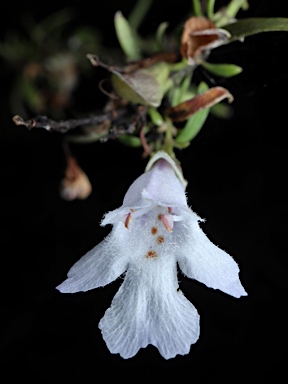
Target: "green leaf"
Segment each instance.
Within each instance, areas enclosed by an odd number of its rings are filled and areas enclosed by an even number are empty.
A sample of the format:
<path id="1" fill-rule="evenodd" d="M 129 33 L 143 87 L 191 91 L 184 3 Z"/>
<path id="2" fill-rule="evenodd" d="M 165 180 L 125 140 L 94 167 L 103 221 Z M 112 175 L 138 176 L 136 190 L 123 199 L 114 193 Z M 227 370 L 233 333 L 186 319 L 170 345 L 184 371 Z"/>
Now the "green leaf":
<path id="1" fill-rule="evenodd" d="M 173 85 L 173 81 L 169 78 L 170 74 L 170 63 L 160 61 L 151 66 L 146 68 L 145 71 L 155 78 L 156 80 L 159 84 L 162 90 L 163 94 L 167 92 Z"/>
<path id="2" fill-rule="evenodd" d="M 227 5 L 225 8 L 224 12 L 223 12 L 230 20 L 235 19 L 236 16 L 240 10 L 240 9 L 244 10 L 248 10 L 249 6 L 248 1 L 246 0 L 231 0 Z M 221 10 L 220 11 L 221 13 Z"/>
<path id="3" fill-rule="evenodd" d="M 203 81 L 199 83 L 197 90 L 197 94 L 200 94 L 208 90 L 209 88 L 207 84 Z"/>
<path id="4" fill-rule="evenodd" d="M 193 15 L 196 16 L 203 16 L 202 10 L 201 7 L 201 1 L 199 0 L 192 0 Z"/>
<path id="5" fill-rule="evenodd" d="M 214 13 L 215 0 L 208 0 L 207 5 L 207 17 L 211 20 L 213 19 Z"/>
<path id="6" fill-rule="evenodd" d="M 210 113 L 219 118 L 226 119 L 232 117 L 233 113 L 233 109 L 229 105 L 219 102 L 221 103 L 216 104 L 210 108 Z"/>
<path id="7" fill-rule="evenodd" d="M 202 127 L 205 121 L 208 116 L 210 108 L 206 108 L 196 113 L 191 117 L 188 119 L 183 129 L 177 137 L 176 140 L 177 143 L 182 144 L 189 142 L 198 134 Z"/>
<path id="8" fill-rule="evenodd" d="M 128 19 L 130 26 L 136 30 L 139 28 L 143 21 L 152 4 L 152 0 L 138 0 L 135 5 L 130 14 L 129 15 Z"/>
<path id="9" fill-rule="evenodd" d="M 167 22 L 162 22 L 158 27 L 156 33 L 156 41 L 159 48 L 159 51 L 164 51 L 164 35 L 169 25 Z"/>
<path id="10" fill-rule="evenodd" d="M 137 72 L 130 74 L 122 74 L 114 72 L 111 77 L 112 84 L 117 94 L 121 97 L 133 103 L 138 103 L 143 105 L 147 105 L 156 107 L 160 106 L 163 97 L 163 93 L 159 84 L 154 77 L 149 74 L 144 70 L 138 70 Z"/>
<path id="11" fill-rule="evenodd" d="M 141 147 L 142 145 L 140 138 L 135 136 L 127 135 L 122 135 L 118 137 L 118 139 L 121 143 L 131 147 Z"/>
<path id="12" fill-rule="evenodd" d="M 197 112 L 188 119 L 182 130 L 178 135 L 175 140 L 177 144 L 183 144 L 188 143 L 198 134 L 202 127 L 205 121 L 208 116 L 210 109 L 211 108 L 206 108 Z M 207 84 L 205 82 L 201 82 L 199 85 L 198 90 L 198 94 L 200 94 L 204 92 L 209 88 Z"/>
<path id="13" fill-rule="evenodd" d="M 169 92 L 168 94 L 170 105 L 174 107 L 174 106 L 178 105 L 181 101 L 182 92 L 180 87 L 173 87 Z"/>
<path id="14" fill-rule="evenodd" d="M 244 11 L 248 9 L 249 5 L 247 0 L 232 0 L 225 6 L 220 8 L 219 11 L 210 16 L 208 16 L 211 20 L 218 28 L 223 28 L 221 27 L 225 25 L 235 21 L 236 16 L 240 10 L 241 9 Z"/>
<path id="15" fill-rule="evenodd" d="M 236 21 L 237 22 L 225 25 L 222 28 L 228 31 L 231 35 L 228 41 L 228 43 L 232 42 L 236 40 L 240 40 L 247 36 L 253 35 L 259 33 L 265 32 L 282 31 L 288 31 L 288 18 L 280 18 L 248 18 Z"/>
<path id="16" fill-rule="evenodd" d="M 167 88 L 171 83 L 168 78 L 169 74 L 169 64 L 162 62 L 160 62 L 150 67 L 144 69 L 140 69 L 131 73 L 123 74 L 114 70 L 111 78 L 112 84 L 117 94 L 124 99 L 132 102 L 154 107 L 159 107 L 162 101 L 164 94 L 167 90 Z"/>
<path id="17" fill-rule="evenodd" d="M 159 126 L 163 124 L 164 122 L 162 115 L 160 114 L 156 108 L 152 107 L 151 106 L 148 110 L 149 115 L 153 124 L 157 126 Z"/>
<path id="18" fill-rule="evenodd" d="M 171 88 L 169 92 L 169 96 L 170 104 L 171 106 L 175 106 L 186 100 L 188 100 L 193 97 L 196 93 L 196 89 L 194 89 L 195 87 L 191 82 L 192 76 L 192 72 L 189 72 L 182 80 L 179 84 L 177 87 L 177 85 Z"/>
<path id="19" fill-rule="evenodd" d="M 129 23 L 126 18 L 122 15 L 121 11 L 117 11 L 114 18 L 114 23 L 117 37 L 120 45 L 127 58 L 131 60 L 137 60 L 141 59 L 141 55 L 135 31 L 131 28 Z"/>
<path id="20" fill-rule="evenodd" d="M 201 65 L 210 72 L 217 75 L 218 76 L 227 77 L 231 77 L 236 75 L 242 72 L 243 69 L 239 66 L 232 64 L 219 64 L 211 63 L 203 61 Z"/>

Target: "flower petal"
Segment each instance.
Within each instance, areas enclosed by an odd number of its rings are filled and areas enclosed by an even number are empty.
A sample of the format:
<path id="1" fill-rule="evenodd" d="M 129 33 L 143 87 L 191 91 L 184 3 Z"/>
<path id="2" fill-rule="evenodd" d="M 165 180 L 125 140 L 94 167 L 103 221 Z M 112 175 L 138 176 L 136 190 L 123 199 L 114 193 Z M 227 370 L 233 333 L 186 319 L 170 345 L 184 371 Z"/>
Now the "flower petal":
<path id="1" fill-rule="evenodd" d="M 183 186 L 184 191 L 187 185 L 187 181 L 184 179 L 181 167 L 178 161 L 177 160 L 173 160 L 171 156 L 170 156 L 163 150 L 159 150 L 152 156 L 146 166 L 145 171 L 146 172 L 150 171 L 153 166 L 159 159 L 163 159 L 167 161 L 172 167 L 174 170 L 176 175 L 179 179 Z"/>
<path id="2" fill-rule="evenodd" d="M 133 357 L 141 348 L 145 348 L 149 344 L 154 345 L 165 359 L 174 358 L 177 354 L 184 355 L 189 353 L 191 345 L 197 341 L 199 336 L 199 316 L 196 309 L 184 296 L 182 292 L 177 290 L 178 286 L 175 259 L 171 256 L 170 259 L 145 259 L 146 267 L 140 268 L 129 268 L 126 274 L 124 282 L 115 296 L 110 307 L 105 313 L 99 324 L 104 339 L 111 353 L 118 353 L 125 359 Z"/>
<path id="3" fill-rule="evenodd" d="M 247 295 L 239 279 L 239 267 L 232 257 L 211 242 L 201 229 L 197 221 L 188 217 L 187 213 L 185 213 L 185 232 L 181 229 L 183 233 L 178 236 L 182 236 L 182 243 L 178 250 L 177 259 L 180 268 L 184 274 L 191 278 L 195 279 L 209 287 L 214 289 L 218 289 L 228 294 L 237 298 Z M 177 227 L 175 224 L 174 229 L 174 233 L 177 237 Z"/>
<path id="4" fill-rule="evenodd" d="M 136 179 L 129 188 L 124 198 L 123 205 L 127 207 L 143 206 L 143 199 L 152 201 L 155 205 L 159 204 L 169 206 L 180 206 L 187 207 L 187 201 L 183 186 L 176 175 L 172 166 L 164 158 L 160 158 L 147 173 L 146 172 Z"/>
<path id="5" fill-rule="evenodd" d="M 68 277 L 66 280 L 56 287 L 61 293 L 72 293 L 89 290 L 103 286 L 113 281 L 121 275 L 127 269 L 128 263 L 128 256 L 124 249 L 127 235 L 128 235 L 127 231 L 123 223 L 119 223 L 105 239 L 82 257 L 81 259 L 74 264 L 68 273 Z"/>

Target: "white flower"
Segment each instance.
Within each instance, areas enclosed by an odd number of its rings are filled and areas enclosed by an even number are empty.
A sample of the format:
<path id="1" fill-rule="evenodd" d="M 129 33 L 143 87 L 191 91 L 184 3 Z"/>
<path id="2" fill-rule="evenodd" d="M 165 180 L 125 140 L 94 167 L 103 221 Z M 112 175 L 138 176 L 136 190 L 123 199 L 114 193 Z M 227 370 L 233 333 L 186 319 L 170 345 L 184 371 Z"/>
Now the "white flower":
<path id="1" fill-rule="evenodd" d="M 71 293 L 93 289 L 108 284 L 126 272 L 124 280 L 112 303 L 99 324 L 104 339 L 111 353 L 118 353 L 124 358 L 133 357 L 139 350 L 150 344 L 154 345 L 165 359 L 173 358 L 178 354 L 183 355 L 188 354 L 191 346 L 199 339 L 199 313 L 179 289 L 177 274 L 177 262 L 184 275 L 195 279 L 211 288 L 218 289 L 237 298 L 247 295 L 239 280 L 239 268 L 233 258 L 212 243 L 203 232 L 198 224 L 201 219 L 188 207 L 185 192 L 186 183 L 172 158 L 163 151 L 159 151 L 148 163 L 145 173 L 133 182 L 126 194 L 121 207 L 105 215 L 101 225 L 112 224 L 113 228 L 110 234 L 99 244 L 80 259 L 70 270 L 67 279 L 56 288 L 64 293 Z"/>

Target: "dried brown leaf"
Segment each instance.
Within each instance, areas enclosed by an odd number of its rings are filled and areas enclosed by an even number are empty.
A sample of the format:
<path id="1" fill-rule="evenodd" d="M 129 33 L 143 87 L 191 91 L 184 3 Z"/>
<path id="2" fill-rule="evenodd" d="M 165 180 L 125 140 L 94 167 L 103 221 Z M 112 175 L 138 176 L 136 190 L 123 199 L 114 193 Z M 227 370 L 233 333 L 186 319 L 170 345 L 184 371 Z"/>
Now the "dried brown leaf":
<path id="1" fill-rule="evenodd" d="M 193 16 L 186 21 L 181 38 L 181 42 L 180 51 L 182 56 L 188 60 L 189 64 L 195 64 L 197 59 L 201 59 L 204 53 L 212 49 L 224 44 L 228 39 L 230 37 L 230 33 L 223 29 L 217 28 L 208 18 L 200 16 Z"/>
<path id="2" fill-rule="evenodd" d="M 216 86 L 186 101 L 181 103 L 174 107 L 169 107 L 166 112 L 173 122 L 181 122 L 186 120 L 192 115 L 201 110 L 212 106 L 216 104 L 226 98 L 227 98 L 229 102 L 233 102 L 233 97 L 231 93 L 226 89 L 220 86 Z"/>

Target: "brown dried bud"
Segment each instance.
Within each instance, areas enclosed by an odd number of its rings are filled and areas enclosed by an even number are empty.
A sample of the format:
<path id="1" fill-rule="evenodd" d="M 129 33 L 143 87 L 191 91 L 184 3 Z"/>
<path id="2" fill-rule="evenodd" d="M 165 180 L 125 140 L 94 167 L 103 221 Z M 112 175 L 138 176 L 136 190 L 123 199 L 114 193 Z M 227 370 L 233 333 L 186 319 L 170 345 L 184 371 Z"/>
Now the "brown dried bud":
<path id="1" fill-rule="evenodd" d="M 182 56 L 187 59 L 189 64 L 193 65 L 202 60 L 203 56 L 209 54 L 210 50 L 224 44 L 230 36 L 229 32 L 223 29 L 217 28 L 208 18 L 200 16 L 195 16 L 190 18 L 185 22 L 183 32 L 181 38 L 181 42 L 180 51 Z"/>
<path id="2" fill-rule="evenodd" d="M 70 201 L 77 199 L 85 199 L 91 194 L 92 188 L 91 184 L 87 176 L 78 164 L 76 160 L 73 156 L 69 155 L 67 158 L 67 165 L 64 178 L 61 182 L 60 194 L 63 199 Z"/>

